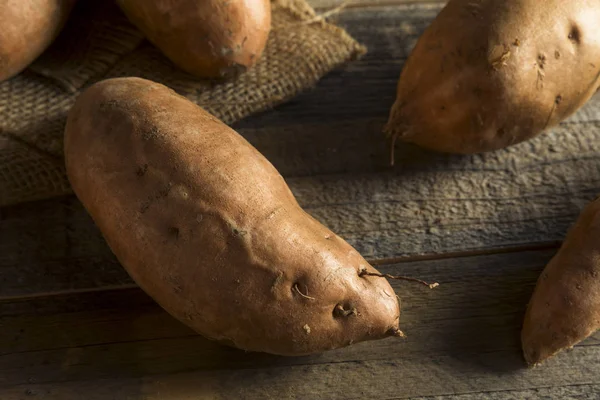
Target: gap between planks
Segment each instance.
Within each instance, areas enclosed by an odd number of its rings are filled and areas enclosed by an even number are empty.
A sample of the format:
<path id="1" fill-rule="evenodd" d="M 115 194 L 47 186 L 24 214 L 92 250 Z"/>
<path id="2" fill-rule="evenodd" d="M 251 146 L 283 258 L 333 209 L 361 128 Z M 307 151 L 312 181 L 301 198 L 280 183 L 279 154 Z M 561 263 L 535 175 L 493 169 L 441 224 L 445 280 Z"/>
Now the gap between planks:
<path id="1" fill-rule="evenodd" d="M 402 6 L 438 6 L 446 4 L 447 1 L 443 0 L 365 0 L 345 1 L 341 0 L 308 0 L 308 3 L 316 10 L 318 15 L 322 13 L 340 6 L 344 4 L 343 9 L 353 9 L 379 7 Z"/>
<path id="2" fill-rule="evenodd" d="M 400 264 L 413 262 L 442 260 L 456 258 L 464 258 L 482 256 L 516 253 L 530 251 L 537 251 L 557 249 L 561 246 L 562 242 L 554 241 L 544 242 L 529 245 L 490 249 L 469 250 L 436 254 L 413 255 L 394 258 L 367 259 L 367 262 L 374 266 L 382 266 L 392 264 Z M 26 295 L 8 296 L 0 296 L 0 302 L 24 301 L 39 298 L 77 294 L 133 289 L 139 286 L 135 284 L 125 284 L 121 285 L 114 285 L 95 288 L 88 288 L 64 290 L 38 293 Z"/>

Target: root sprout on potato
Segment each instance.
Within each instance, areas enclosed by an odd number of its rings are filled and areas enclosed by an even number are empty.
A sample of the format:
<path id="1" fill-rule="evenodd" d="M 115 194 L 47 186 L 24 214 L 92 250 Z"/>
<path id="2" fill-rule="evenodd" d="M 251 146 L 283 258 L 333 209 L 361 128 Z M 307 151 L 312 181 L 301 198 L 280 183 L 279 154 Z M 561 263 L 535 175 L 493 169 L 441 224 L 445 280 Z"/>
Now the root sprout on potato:
<path id="1" fill-rule="evenodd" d="M 118 259 L 135 281 L 168 312 L 204 336 L 246 350 L 285 355 L 303 355 L 321 352 L 368 340 L 399 336 L 400 304 L 387 280 L 359 273 L 379 274 L 355 249 L 301 209 L 282 177 L 263 156 L 236 132 L 196 105 L 162 85 L 139 78 L 115 78 L 94 84 L 79 97 L 69 115 L 65 132 L 65 150 L 67 174 L 75 192 L 92 217 Z"/>

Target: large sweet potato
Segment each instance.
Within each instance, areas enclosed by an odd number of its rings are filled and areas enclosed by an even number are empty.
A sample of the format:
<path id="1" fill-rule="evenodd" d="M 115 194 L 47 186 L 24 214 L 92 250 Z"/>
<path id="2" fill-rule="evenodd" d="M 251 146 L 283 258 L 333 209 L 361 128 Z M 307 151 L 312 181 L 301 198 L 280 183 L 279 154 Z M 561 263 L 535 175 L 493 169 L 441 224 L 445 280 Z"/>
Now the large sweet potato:
<path id="1" fill-rule="evenodd" d="M 197 106 L 164 86 L 138 78 L 119 78 L 98 82 L 81 95 L 70 113 L 66 127 L 65 146 L 67 172 L 75 192 L 91 215 L 119 260 L 138 284 L 171 314 L 205 336 L 247 350 L 287 355 L 309 354 L 348 345 L 356 342 L 399 335 L 399 303 L 387 280 L 364 274 L 377 272 L 352 247 L 302 210 L 281 176 L 267 160 L 237 133 Z"/>
<path id="2" fill-rule="evenodd" d="M 600 31 L 596 28 L 600 17 L 600 3 L 594 0 L 450 0 L 446 6 L 421 37 L 403 69 L 397 88 L 397 99 L 392 109 L 386 131 L 388 135 L 437 151 L 455 153 L 476 153 L 500 149 L 534 137 L 547 128 L 557 124 L 582 106 L 596 91 L 599 85 L 600 63 Z"/>
<path id="3" fill-rule="evenodd" d="M 255 64 L 263 52 L 271 27 L 271 0 L 116 0 L 129 18 L 146 36 L 154 44 L 179 67 L 191 74 L 201 77 L 227 77 L 245 70 Z"/>

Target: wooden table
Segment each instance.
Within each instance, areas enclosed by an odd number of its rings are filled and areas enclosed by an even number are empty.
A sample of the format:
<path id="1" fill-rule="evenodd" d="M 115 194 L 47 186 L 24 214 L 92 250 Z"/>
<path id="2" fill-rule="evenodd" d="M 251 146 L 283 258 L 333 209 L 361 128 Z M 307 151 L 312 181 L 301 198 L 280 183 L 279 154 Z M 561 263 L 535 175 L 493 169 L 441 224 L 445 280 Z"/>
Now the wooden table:
<path id="1" fill-rule="evenodd" d="M 442 283 L 436 291 L 400 282 L 391 282 L 403 302 L 401 326 L 409 337 L 364 343 L 313 357 L 287 358 L 241 352 L 206 341 L 168 315 L 136 287 L 116 261 L 79 202 L 73 196 L 0 209 L 0 399 L 178 399 L 383 399 L 430 398 L 443 399 L 600 398 L 600 334 L 535 369 L 526 370 L 520 351 L 519 333 L 524 310 L 539 272 L 550 259 L 584 204 L 600 192 L 600 102 L 595 100 L 581 112 L 544 136 L 503 151 L 468 157 L 433 154 L 408 145 L 398 145 L 396 168 L 388 167 L 388 148 L 380 132 L 394 97 L 396 78 L 419 34 L 442 7 L 441 3 L 395 1 L 391 2 L 365 1 L 351 4 L 333 18 L 371 50 L 365 58 L 327 76 L 313 90 L 280 107 L 237 124 L 236 128 L 281 170 L 303 208 L 345 238 L 383 272 L 421 277 Z M 313 2 L 322 11 L 336 4 L 330 0 Z"/>

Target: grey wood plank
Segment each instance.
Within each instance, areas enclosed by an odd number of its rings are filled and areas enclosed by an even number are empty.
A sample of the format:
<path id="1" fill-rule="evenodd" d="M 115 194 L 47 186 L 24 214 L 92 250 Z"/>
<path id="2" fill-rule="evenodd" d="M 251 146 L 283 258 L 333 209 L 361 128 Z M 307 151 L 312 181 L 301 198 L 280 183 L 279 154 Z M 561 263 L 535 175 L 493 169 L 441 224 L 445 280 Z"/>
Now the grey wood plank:
<path id="1" fill-rule="evenodd" d="M 501 400 L 547 399 L 576 400 L 592 400 L 600 398 L 600 385 L 584 385 L 556 386 L 533 389 L 513 391 L 512 390 L 495 392 L 491 391 L 467 394 L 424 397 L 416 397 L 410 400 L 474 400 L 478 399 Z"/>
<path id="2" fill-rule="evenodd" d="M 28 385 L 7 390 L 0 390 L 0 394 L 7 400 L 20 400 L 29 399 L 34 396 L 48 400 L 74 399 L 82 393 L 86 393 L 86 399 L 95 400 L 115 399 L 116 394 L 120 399 L 135 400 L 182 400 L 181 394 L 172 388 L 168 391 L 164 391 L 164 385 L 158 384 L 159 389 L 155 395 L 147 395 L 150 391 L 143 380 L 107 380 L 80 382 L 52 385 Z M 504 400 L 560 399 L 565 400 L 596 400 L 600 392 L 600 385 L 583 385 L 555 386 L 535 389 L 512 391 L 493 391 L 456 395 L 449 395 L 425 397 L 415 397 L 411 400 L 473 400 L 477 399 Z M 196 396 L 202 393 L 198 387 L 195 392 Z M 326 397 L 316 395 L 315 398 L 325 399 Z M 402 397 L 393 397 L 386 400 L 400 399 Z M 272 397 L 277 400 L 283 397 Z M 197 397 L 202 399 L 211 397 Z M 241 398 L 250 398 L 246 395 Z M 300 397 L 297 393 L 295 399 Z M 376 396 L 378 400 L 383 399 Z"/>
<path id="3" fill-rule="evenodd" d="M 538 386 L 552 396 L 562 393 L 561 386 L 583 386 L 597 381 L 597 369 L 585 367 L 584 362 L 595 364 L 600 352 L 598 347 L 576 348 L 561 361 L 555 360 L 544 369 L 511 370 L 512 360 L 495 353 L 478 354 L 468 363 L 447 357 L 425 356 L 419 359 L 403 358 L 393 361 L 351 361 L 342 363 L 254 369 L 200 371 L 135 378 L 121 378 L 41 384 L 33 382 L 8 388 L 0 388 L 2 399 L 12 399 L 39 394 L 43 399 L 63 399 L 66 394 L 86 393 L 86 398 L 97 399 L 125 398 L 130 399 L 233 399 L 408 399 L 424 395 L 428 397 L 457 398 L 457 394 L 468 394 L 473 398 L 488 398 L 489 392 L 539 393 Z M 547 389 L 549 382 L 558 389 Z M 473 396 L 481 392 L 484 396 Z"/>
<path id="4" fill-rule="evenodd" d="M 392 6 L 422 4 L 445 4 L 447 1 L 433 0 L 306 0 L 313 8 L 321 13 L 337 8 L 344 4 L 344 8 L 362 8 L 378 6 Z"/>
<path id="5" fill-rule="evenodd" d="M 156 395 L 156 382 L 164 382 L 166 392 L 186 388 L 180 396 L 198 396 L 202 387 L 212 388 L 204 394 L 221 398 L 262 398 L 283 393 L 289 398 L 338 398 L 366 397 L 397 398 L 506 390 L 523 390 L 552 386 L 599 383 L 600 359 L 599 335 L 590 338 L 570 353 L 565 353 L 536 370 L 526 370 L 520 352 L 519 333 L 524 310 L 538 275 L 555 251 L 546 250 L 406 263 L 381 266 L 383 272 L 440 280 L 441 285 L 436 291 L 403 282 L 391 282 L 403 302 L 402 327 L 409 337 L 405 340 L 391 339 L 365 343 L 311 357 L 287 358 L 239 351 L 219 346 L 198 336 L 163 312 L 137 289 L 0 301 L 0 388 L 8 390 L 17 384 L 23 390 L 43 390 L 33 384 L 60 387 L 61 382 L 106 379 L 129 390 L 132 384 L 142 378 L 145 396 Z"/>

